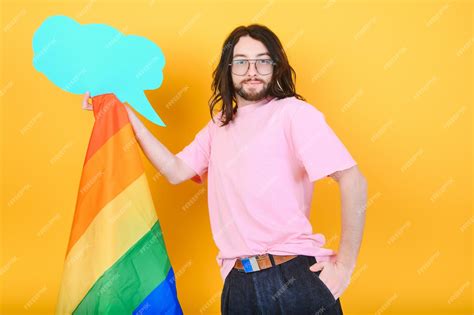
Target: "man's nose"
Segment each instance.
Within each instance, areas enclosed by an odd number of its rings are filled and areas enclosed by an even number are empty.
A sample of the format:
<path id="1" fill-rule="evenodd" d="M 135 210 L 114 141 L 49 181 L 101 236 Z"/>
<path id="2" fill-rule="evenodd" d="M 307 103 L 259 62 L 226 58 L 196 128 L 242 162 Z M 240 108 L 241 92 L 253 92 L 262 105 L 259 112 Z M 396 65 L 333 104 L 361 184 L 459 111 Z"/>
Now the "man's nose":
<path id="1" fill-rule="evenodd" d="M 250 76 L 254 76 L 258 73 L 256 69 L 256 64 L 255 62 L 251 62 L 249 65 L 248 73 L 246 73 Z"/>

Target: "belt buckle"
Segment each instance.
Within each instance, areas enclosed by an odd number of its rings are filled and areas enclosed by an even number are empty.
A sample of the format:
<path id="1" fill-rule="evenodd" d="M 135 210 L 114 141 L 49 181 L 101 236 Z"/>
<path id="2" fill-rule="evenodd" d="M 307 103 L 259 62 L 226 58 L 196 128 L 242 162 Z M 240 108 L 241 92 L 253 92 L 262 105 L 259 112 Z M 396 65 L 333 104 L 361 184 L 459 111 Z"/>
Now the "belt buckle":
<path id="1" fill-rule="evenodd" d="M 249 257 L 241 259 L 242 264 L 246 273 L 257 271 L 261 270 L 255 257 L 256 256 L 250 256 L 252 257 Z"/>

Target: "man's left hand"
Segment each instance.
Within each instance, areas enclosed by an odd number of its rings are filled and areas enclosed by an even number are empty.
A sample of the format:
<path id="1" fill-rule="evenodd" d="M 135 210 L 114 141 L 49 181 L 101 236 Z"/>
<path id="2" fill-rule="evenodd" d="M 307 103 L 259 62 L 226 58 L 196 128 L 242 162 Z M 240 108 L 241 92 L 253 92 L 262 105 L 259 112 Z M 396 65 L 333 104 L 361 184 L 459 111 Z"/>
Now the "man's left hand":
<path id="1" fill-rule="evenodd" d="M 311 271 L 316 272 L 322 270 L 319 276 L 320 280 L 327 286 L 335 298 L 338 299 L 349 285 L 351 278 L 352 270 L 348 267 L 340 262 L 336 260 L 337 261 L 324 261 L 313 264 L 310 268 Z"/>

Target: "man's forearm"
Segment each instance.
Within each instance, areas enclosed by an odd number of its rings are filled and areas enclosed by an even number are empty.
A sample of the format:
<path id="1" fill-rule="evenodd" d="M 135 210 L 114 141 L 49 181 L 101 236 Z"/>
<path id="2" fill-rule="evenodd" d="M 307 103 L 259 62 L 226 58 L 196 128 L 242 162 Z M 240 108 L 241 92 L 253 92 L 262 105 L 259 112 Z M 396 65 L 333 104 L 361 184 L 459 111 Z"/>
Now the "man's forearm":
<path id="1" fill-rule="evenodd" d="M 337 256 L 337 260 L 347 267 L 352 271 L 355 267 L 362 239 L 365 220 L 365 214 L 367 203 L 367 183 L 364 177 L 358 172 L 349 172 L 347 176 L 343 176 L 338 180 L 341 196 L 342 217 L 341 232 L 341 238 Z"/>
<path id="2" fill-rule="evenodd" d="M 136 137 L 142 149 L 147 157 L 157 170 L 162 174 L 172 183 L 176 183 L 178 180 L 177 176 L 178 176 L 176 168 L 176 156 L 172 153 L 160 142 L 156 138 L 146 127 L 135 114 L 131 109 L 125 106 Z"/>

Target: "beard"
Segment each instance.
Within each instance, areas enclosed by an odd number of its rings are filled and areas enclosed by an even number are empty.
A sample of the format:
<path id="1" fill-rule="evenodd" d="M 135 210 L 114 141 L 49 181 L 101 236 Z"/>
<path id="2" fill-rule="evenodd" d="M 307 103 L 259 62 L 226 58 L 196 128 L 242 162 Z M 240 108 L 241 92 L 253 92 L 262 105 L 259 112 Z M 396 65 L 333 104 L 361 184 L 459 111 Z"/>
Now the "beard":
<path id="1" fill-rule="evenodd" d="M 245 83 L 252 80 L 246 80 L 241 83 L 240 86 L 234 86 L 235 90 L 236 88 L 236 93 L 242 97 L 244 99 L 248 101 L 258 101 L 268 96 L 268 88 L 269 90 L 268 83 L 267 83 L 261 80 L 256 80 L 261 82 L 262 84 L 259 91 L 255 88 L 249 87 L 244 86 L 244 82 Z"/>

